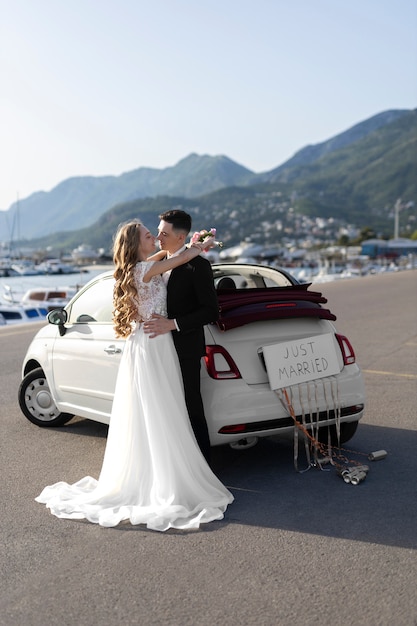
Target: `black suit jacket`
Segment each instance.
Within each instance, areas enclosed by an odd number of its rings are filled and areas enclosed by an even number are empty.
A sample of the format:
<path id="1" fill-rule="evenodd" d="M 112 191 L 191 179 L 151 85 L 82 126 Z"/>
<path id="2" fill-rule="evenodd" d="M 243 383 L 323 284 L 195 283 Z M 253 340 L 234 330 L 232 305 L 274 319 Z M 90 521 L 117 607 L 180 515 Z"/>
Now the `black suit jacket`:
<path id="1" fill-rule="evenodd" d="M 176 319 L 180 331 L 173 331 L 174 342 L 180 359 L 195 356 L 202 357 L 205 353 L 204 325 L 217 320 L 219 315 L 218 304 L 210 261 L 199 255 L 189 262 L 172 270 L 167 286 L 167 309 L 168 317 Z"/>

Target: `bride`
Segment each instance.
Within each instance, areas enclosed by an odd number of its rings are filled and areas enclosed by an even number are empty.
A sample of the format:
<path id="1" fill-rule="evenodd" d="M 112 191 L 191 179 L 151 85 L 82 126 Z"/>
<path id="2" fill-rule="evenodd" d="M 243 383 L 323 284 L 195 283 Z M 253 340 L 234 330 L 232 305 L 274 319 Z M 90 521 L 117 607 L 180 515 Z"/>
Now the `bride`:
<path id="1" fill-rule="evenodd" d="M 135 220 L 120 226 L 114 241 L 115 283 L 114 296 L 114 323 L 116 335 L 127 338 L 118 373 L 103 464 L 98 480 L 88 476 L 71 485 L 62 481 L 46 487 L 35 500 L 46 505 L 54 515 L 60 518 L 84 519 L 110 528 L 126 520 L 133 524 L 145 524 L 151 530 L 164 531 L 170 529 L 196 529 L 202 523 L 222 519 L 228 504 L 233 501 L 233 496 L 212 472 L 199 449 L 190 424 L 184 398 L 183 385 L 176 351 L 170 333 L 150 339 L 143 329 L 143 323 L 151 318 L 154 313 L 166 316 L 166 287 L 160 274 L 188 262 L 211 246 L 210 240 L 192 245 L 176 257 L 160 260 L 161 252 L 150 256 L 155 250 L 155 238 L 140 221 Z"/>

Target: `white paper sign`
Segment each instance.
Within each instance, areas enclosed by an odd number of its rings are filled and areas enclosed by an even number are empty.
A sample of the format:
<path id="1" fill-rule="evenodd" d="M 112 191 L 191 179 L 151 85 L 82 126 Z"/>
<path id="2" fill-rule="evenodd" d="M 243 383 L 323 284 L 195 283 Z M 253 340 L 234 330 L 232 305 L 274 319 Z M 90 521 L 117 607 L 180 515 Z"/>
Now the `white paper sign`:
<path id="1" fill-rule="evenodd" d="M 264 346 L 263 351 L 270 384 L 272 390 L 278 389 L 304 382 L 337 374 L 341 370 L 335 348 L 333 335 L 329 333 L 324 335 L 310 337 L 293 341 Z"/>

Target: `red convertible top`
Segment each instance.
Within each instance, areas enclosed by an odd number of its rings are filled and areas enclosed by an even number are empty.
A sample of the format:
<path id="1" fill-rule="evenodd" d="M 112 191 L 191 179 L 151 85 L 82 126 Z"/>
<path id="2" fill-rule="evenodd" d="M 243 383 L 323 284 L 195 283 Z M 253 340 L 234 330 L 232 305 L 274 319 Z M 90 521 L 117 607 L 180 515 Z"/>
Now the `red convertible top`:
<path id="1" fill-rule="evenodd" d="M 216 323 L 220 329 L 224 331 L 258 321 L 299 317 L 316 317 L 334 321 L 337 317 L 328 309 L 322 308 L 321 304 L 327 303 L 327 299 L 319 292 L 308 291 L 309 283 L 284 287 L 255 288 L 245 289 L 224 289 L 218 291 L 219 311 L 220 315 Z"/>

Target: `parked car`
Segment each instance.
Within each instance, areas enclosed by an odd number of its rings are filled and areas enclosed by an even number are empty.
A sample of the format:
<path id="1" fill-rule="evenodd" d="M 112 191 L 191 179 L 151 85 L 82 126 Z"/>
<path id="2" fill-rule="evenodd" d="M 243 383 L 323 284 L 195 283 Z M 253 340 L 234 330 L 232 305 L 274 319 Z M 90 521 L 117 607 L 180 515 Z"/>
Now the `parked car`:
<path id="1" fill-rule="evenodd" d="M 234 447 L 243 447 L 256 442 L 257 438 L 275 435 L 290 436 L 294 431 L 293 412 L 299 422 L 318 436 L 329 431 L 334 442 L 339 431 L 341 444 L 352 438 L 364 411 L 365 393 L 362 375 L 349 340 L 337 332 L 333 324 L 335 317 L 324 305 L 327 301 L 320 292 L 310 291 L 310 285 L 300 283 L 286 271 L 259 265 L 237 264 L 213 264 L 213 273 L 219 299 L 220 315 L 218 322 L 205 326 L 206 352 L 201 371 L 202 393 L 212 446 L 230 443 Z M 115 337 L 112 322 L 112 296 L 114 281 L 111 271 L 92 279 L 61 309 L 48 313 L 49 323 L 38 332 L 29 346 L 22 366 L 22 380 L 18 394 L 21 410 L 30 421 L 42 427 L 63 425 L 75 415 L 105 423 L 109 422 L 117 372 L 125 341 Z M 283 393 L 292 406 L 283 401 Z"/>

